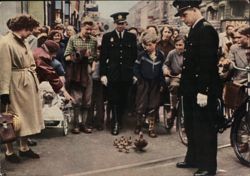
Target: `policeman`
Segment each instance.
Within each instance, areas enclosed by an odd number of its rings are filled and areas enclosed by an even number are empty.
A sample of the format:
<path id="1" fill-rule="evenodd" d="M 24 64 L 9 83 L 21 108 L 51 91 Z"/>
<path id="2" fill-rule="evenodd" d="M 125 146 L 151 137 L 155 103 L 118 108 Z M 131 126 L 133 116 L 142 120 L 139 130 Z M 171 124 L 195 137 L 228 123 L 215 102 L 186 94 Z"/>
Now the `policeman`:
<path id="1" fill-rule="evenodd" d="M 218 122 L 218 119 L 216 111 L 216 106 L 217 98 L 220 97 L 221 90 L 217 66 L 218 60 L 217 54 L 219 41 L 218 34 L 211 24 L 204 19 L 199 9 L 199 5 L 201 4 L 201 0 L 176 0 L 172 3 L 178 10 L 176 16 L 180 16 L 181 19 L 190 29 L 187 40 L 186 40 L 184 57 L 185 59 L 183 65 L 182 76 L 180 84 L 180 91 L 183 97 L 185 129 L 188 140 L 188 146 L 186 156 L 184 162 L 177 163 L 177 168 L 199 168 L 193 175 L 198 176 L 216 175 L 217 167 L 217 131 L 216 126 Z"/>
<path id="2" fill-rule="evenodd" d="M 122 120 L 121 117 L 125 107 L 128 94 L 128 90 L 131 85 L 133 81 L 133 65 L 137 55 L 136 36 L 133 34 L 126 31 L 125 28 L 127 23 L 126 20 L 126 16 L 130 13 L 124 12 L 121 12 L 110 15 L 114 19 L 115 29 L 111 32 L 107 33 L 103 35 L 101 52 L 100 55 L 100 68 L 101 82 L 107 87 L 108 93 L 108 100 L 111 106 L 112 111 L 111 128 L 111 134 L 115 135 L 119 135 L 119 126 Z"/>

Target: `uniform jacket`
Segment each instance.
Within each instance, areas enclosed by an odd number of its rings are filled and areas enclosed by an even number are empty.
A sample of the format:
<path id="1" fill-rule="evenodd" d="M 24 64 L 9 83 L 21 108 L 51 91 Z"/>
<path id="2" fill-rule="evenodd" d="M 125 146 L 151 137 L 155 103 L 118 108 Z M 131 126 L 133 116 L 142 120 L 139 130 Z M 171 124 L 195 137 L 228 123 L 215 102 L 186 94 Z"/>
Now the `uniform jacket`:
<path id="1" fill-rule="evenodd" d="M 38 133 L 44 128 L 44 124 L 41 111 L 42 106 L 40 100 L 38 87 L 39 83 L 35 70 L 36 67 L 32 52 L 28 44 L 11 32 L 10 32 L 0 40 L 0 79 L 0 94 L 9 94 L 11 103 L 8 110 L 15 112 L 20 117 L 21 121 L 21 129 L 19 135 L 24 136 L 30 135 Z"/>
<path id="2" fill-rule="evenodd" d="M 127 82 L 132 81 L 134 60 L 135 61 L 137 57 L 137 49 L 136 36 L 133 34 L 126 31 L 124 31 L 123 39 L 121 41 L 117 34 L 115 30 L 114 31 L 104 34 L 102 41 L 100 57 L 100 74 L 101 76 L 106 75 L 108 79 L 109 82 L 122 82 L 120 81 Z"/>
<path id="3" fill-rule="evenodd" d="M 204 18 L 195 25 L 193 29 L 191 29 L 188 35 L 185 46 L 186 51 L 184 53 L 184 61 L 182 69 L 182 75 L 181 79 L 180 86 L 181 93 L 187 95 L 200 93 L 205 94 L 212 94 L 218 96 L 220 92 L 220 89 L 218 69 L 217 65 L 218 61 L 218 56 L 217 58 L 219 40 L 218 35 L 214 28 Z"/>
<path id="4" fill-rule="evenodd" d="M 63 86 L 63 84 L 56 72 L 54 68 L 51 65 L 51 61 L 50 57 L 52 57 L 42 48 L 36 48 L 33 52 L 34 57 L 35 59 L 36 67 L 36 71 L 40 82 L 44 81 L 48 81 L 53 89 L 55 93 L 59 93 L 60 90 Z"/>

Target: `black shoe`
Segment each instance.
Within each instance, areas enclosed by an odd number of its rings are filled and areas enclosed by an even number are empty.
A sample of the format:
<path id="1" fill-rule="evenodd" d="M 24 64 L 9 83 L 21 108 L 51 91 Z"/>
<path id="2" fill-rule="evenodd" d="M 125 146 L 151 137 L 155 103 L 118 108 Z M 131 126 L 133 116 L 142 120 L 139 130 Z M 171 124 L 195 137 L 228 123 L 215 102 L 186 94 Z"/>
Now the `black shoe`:
<path id="1" fill-rule="evenodd" d="M 28 146 L 36 146 L 37 144 L 37 142 L 35 140 L 28 138 L 27 141 Z"/>
<path id="2" fill-rule="evenodd" d="M 84 125 L 80 126 L 80 131 L 84 133 L 88 133 L 86 134 L 92 133 L 92 128 L 90 128 Z"/>
<path id="3" fill-rule="evenodd" d="M 176 165 L 177 168 L 196 168 L 194 164 L 191 164 L 184 161 L 185 162 L 178 162 Z"/>
<path id="4" fill-rule="evenodd" d="M 79 128 L 74 128 L 70 131 L 74 134 L 79 134 L 80 132 Z"/>
<path id="5" fill-rule="evenodd" d="M 156 132 L 153 130 L 150 130 L 149 133 L 148 131 L 149 137 L 154 138 L 158 137 L 157 136 Z"/>
<path id="6" fill-rule="evenodd" d="M 103 131 L 104 129 L 104 127 L 103 126 L 99 126 L 95 128 L 99 131 Z"/>
<path id="7" fill-rule="evenodd" d="M 111 134 L 114 135 L 118 135 L 119 133 L 119 127 L 118 123 L 115 123 L 112 129 L 111 130 Z"/>
<path id="8" fill-rule="evenodd" d="M 40 157 L 40 156 L 32 151 L 30 148 L 28 151 L 20 151 L 19 149 L 19 156 L 24 157 L 35 159 L 41 158 Z"/>
<path id="9" fill-rule="evenodd" d="M 21 159 L 14 153 L 10 155 L 5 154 L 5 160 L 12 163 L 20 163 L 21 161 Z"/>
<path id="10" fill-rule="evenodd" d="M 216 174 L 216 172 L 213 172 L 205 170 L 198 169 L 194 174 L 194 176 L 215 176 Z"/>

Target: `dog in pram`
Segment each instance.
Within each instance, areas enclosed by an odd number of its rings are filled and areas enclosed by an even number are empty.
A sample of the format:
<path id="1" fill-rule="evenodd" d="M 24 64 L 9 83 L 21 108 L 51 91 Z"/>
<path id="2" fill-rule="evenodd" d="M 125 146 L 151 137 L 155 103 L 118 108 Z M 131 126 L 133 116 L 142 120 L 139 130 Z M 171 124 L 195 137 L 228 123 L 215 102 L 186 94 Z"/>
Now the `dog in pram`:
<path id="1" fill-rule="evenodd" d="M 66 100 L 62 93 L 56 94 L 53 90 L 48 81 L 43 81 L 39 86 L 42 102 L 42 114 L 46 128 L 60 128 L 62 129 L 62 133 L 65 137 L 68 133 L 69 129 L 69 123 L 71 122 L 73 113 L 72 106 L 71 102 Z"/>

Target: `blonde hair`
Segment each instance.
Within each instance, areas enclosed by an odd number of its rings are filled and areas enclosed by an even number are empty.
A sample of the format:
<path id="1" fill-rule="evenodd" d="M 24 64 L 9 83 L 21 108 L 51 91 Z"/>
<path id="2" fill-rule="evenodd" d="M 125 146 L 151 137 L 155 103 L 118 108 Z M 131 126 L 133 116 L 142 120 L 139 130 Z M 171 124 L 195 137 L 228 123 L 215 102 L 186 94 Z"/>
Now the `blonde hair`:
<path id="1" fill-rule="evenodd" d="M 141 40 L 143 44 L 152 43 L 157 43 L 159 39 L 157 35 L 152 33 L 145 32 L 142 36 Z"/>

